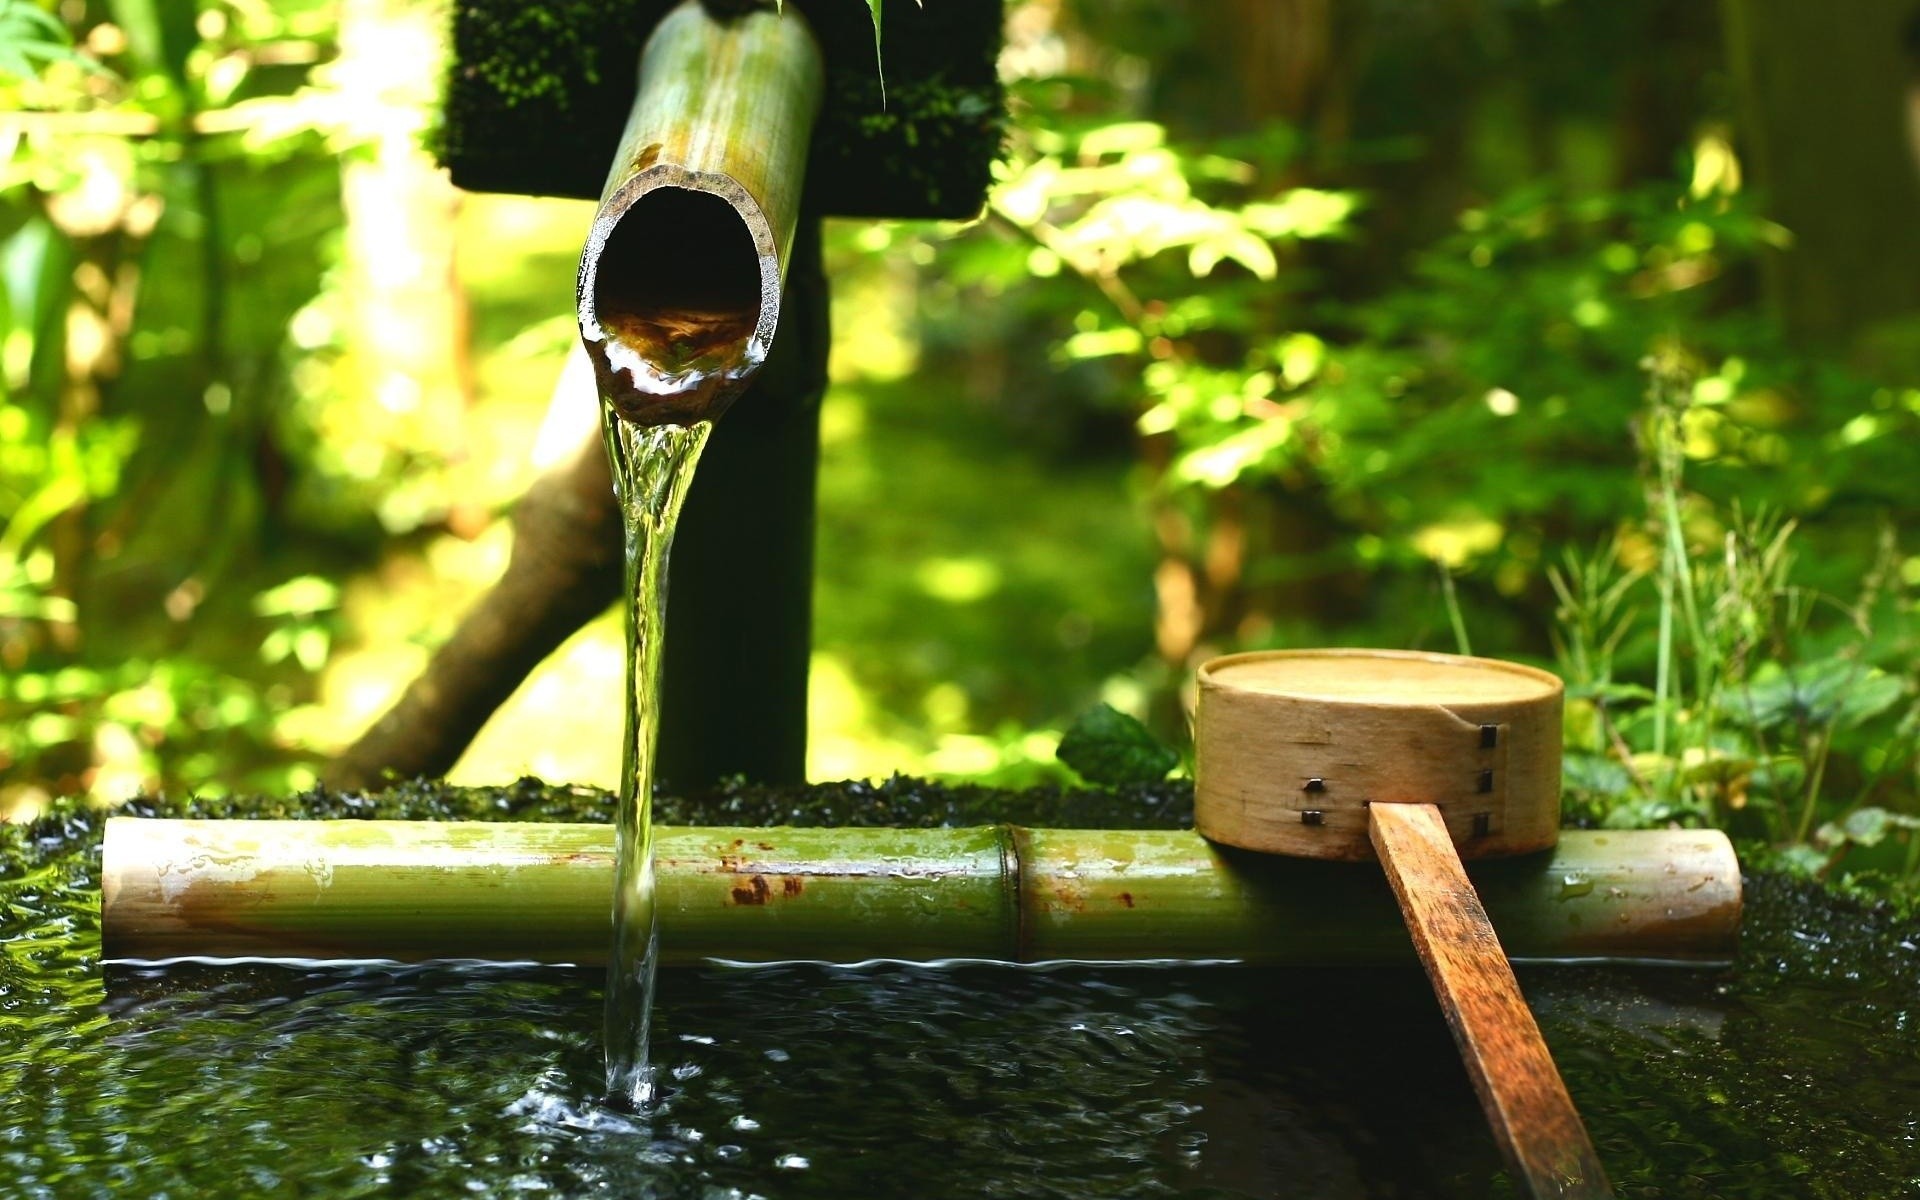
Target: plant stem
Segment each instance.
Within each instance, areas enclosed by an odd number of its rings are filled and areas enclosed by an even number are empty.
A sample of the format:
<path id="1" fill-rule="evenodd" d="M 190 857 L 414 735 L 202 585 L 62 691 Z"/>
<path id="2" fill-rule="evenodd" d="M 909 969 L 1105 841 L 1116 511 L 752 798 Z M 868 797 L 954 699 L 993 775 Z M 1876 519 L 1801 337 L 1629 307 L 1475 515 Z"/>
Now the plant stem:
<path id="1" fill-rule="evenodd" d="M 1796 828 L 1795 841 L 1804 843 L 1810 835 L 1817 812 L 1817 806 L 1832 742 L 1832 730 L 1830 726 L 1821 731 L 1808 735 L 1809 755 L 1800 817 Z"/>
<path id="2" fill-rule="evenodd" d="M 1673 644 L 1673 586 L 1669 564 L 1663 554 L 1663 563 L 1658 582 L 1659 596 L 1659 608 L 1655 692 L 1655 719 L 1653 753 L 1662 757 L 1666 754 L 1667 730 L 1672 683 L 1671 678 L 1671 664 Z"/>
<path id="3" fill-rule="evenodd" d="M 1457 647 L 1457 653 L 1464 656 L 1472 656 L 1472 651 L 1451 570 L 1445 563 L 1435 560 L 1439 570 L 1445 607 Z"/>

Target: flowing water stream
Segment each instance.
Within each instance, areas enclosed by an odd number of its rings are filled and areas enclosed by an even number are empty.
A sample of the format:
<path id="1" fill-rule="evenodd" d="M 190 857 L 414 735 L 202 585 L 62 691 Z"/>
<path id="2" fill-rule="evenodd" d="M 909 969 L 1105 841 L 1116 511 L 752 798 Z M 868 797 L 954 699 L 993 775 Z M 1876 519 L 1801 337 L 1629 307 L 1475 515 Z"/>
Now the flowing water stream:
<path id="1" fill-rule="evenodd" d="M 638 1109 L 655 1094 L 647 1056 L 656 935 L 650 814 L 670 550 L 680 510 L 715 418 L 758 372 L 770 349 L 771 322 L 762 322 L 764 267 L 739 214 L 719 195 L 663 186 L 641 196 L 588 258 L 592 302 L 582 319 L 582 335 L 599 384 L 604 434 L 624 528 L 627 668 L 623 770 L 618 804 L 613 929 L 605 1013 L 606 1077 L 610 1101 Z"/>
<path id="2" fill-rule="evenodd" d="M 652 765 L 659 710 L 659 678 L 667 596 L 667 565 L 677 517 L 712 424 L 642 426 L 621 418 L 610 403 L 603 413 L 603 423 L 625 535 L 627 667 L 623 769 L 618 803 L 615 885 L 612 908 L 614 937 L 606 991 L 605 1028 L 607 1088 L 610 1098 L 640 1107 L 653 1098 L 647 1051 L 657 938 L 651 822 Z"/>

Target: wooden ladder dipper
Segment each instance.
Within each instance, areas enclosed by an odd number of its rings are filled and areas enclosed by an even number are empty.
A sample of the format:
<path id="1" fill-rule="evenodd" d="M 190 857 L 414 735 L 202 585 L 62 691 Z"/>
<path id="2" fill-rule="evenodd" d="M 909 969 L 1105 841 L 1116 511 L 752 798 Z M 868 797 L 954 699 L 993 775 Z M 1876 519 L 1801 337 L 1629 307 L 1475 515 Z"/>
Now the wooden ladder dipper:
<path id="1" fill-rule="evenodd" d="M 1196 828 L 1211 841 L 1265 853 L 1382 863 L 1507 1164 L 1530 1197 L 1589 1200 L 1614 1193 L 1461 860 L 1523 854 L 1550 848 L 1559 836 L 1563 685 L 1550 673 L 1510 663 L 1449 655 L 1375 650 L 1310 650 L 1239 654 L 1216 659 L 1202 666 L 1196 725 Z"/>

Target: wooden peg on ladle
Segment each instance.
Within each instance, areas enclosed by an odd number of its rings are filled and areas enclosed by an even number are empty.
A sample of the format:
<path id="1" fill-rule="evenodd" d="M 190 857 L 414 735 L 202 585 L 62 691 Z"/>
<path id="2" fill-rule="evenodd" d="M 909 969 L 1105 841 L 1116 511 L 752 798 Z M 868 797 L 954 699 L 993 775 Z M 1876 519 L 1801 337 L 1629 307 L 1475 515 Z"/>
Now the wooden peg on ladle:
<path id="1" fill-rule="evenodd" d="M 1461 860 L 1523 854 L 1549 848 L 1558 840 L 1563 686 L 1548 672 L 1493 660 L 1377 649 L 1257 652 L 1216 659 L 1202 666 L 1196 726 L 1196 828 L 1214 842 L 1262 852 L 1333 860 L 1381 861 L 1506 1162 L 1527 1195 L 1545 1200 L 1589 1200 L 1614 1194 Z"/>

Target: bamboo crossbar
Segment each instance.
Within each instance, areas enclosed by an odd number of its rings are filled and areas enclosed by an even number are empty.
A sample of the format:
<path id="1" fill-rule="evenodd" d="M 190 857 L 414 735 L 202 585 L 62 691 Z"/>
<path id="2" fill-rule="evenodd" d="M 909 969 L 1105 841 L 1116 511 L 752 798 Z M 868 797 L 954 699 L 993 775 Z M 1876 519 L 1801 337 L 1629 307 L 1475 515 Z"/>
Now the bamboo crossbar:
<path id="1" fill-rule="evenodd" d="M 990 826 L 959 829 L 660 828 L 655 832 L 663 962 L 904 959 L 1037 961 L 1236 960 L 1265 964 L 1350 964 L 1413 959 L 1392 894 L 1377 865 L 1277 859 L 1215 847 L 1191 831 L 1097 831 Z M 607 949 L 614 832 L 601 825 L 398 821 L 199 821 L 117 818 L 108 822 L 103 857 L 102 933 L 108 958 L 469 959 L 586 964 L 603 962 Z M 1740 912 L 1740 871 L 1728 840 L 1716 831 L 1566 832 L 1552 852 L 1474 865 L 1472 875 L 1506 950 L 1517 958 L 1724 961 L 1732 955 Z"/>

